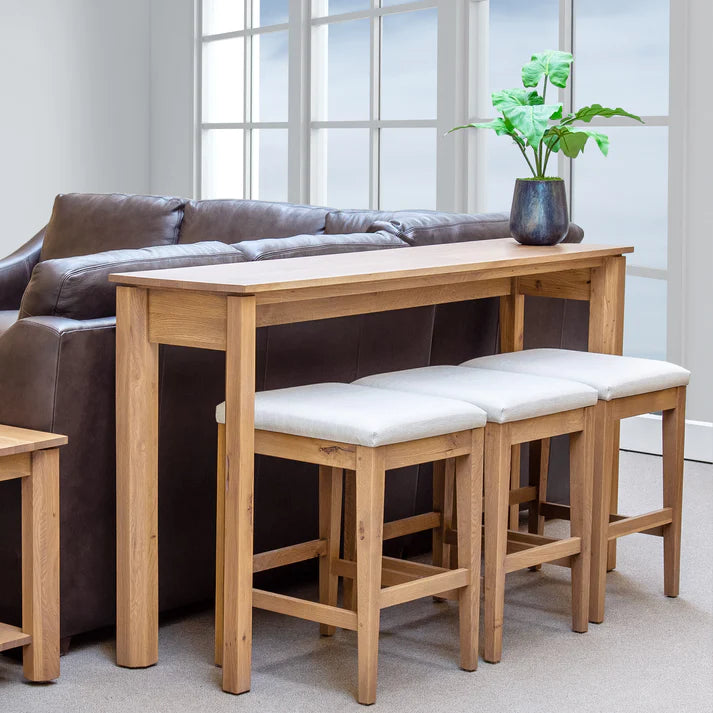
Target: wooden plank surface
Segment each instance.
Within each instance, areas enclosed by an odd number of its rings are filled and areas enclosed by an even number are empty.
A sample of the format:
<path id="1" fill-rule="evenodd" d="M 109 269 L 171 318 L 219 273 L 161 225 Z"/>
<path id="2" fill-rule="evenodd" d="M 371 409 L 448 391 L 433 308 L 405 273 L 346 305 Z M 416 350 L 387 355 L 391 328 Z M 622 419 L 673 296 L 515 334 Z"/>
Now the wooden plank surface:
<path id="1" fill-rule="evenodd" d="M 66 444 L 68 440 L 66 436 L 62 435 L 25 429 L 7 425 L 0 425 L 0 457 L 58 447 Z"/>
<path id="2" fill-rule="evenodd" d="M 23 632 L 21 628 L 3 623 L 0 623 L 0 652 L 11 649 L 16 647 L 25 646 L 31 643 L 31 636 Z"/>
<path id="3" fill-rule="evenodd" d="M 510 239 L 502 239 L 415 247 L 404 250 L 347 253 L 244 263 L 238 263 L 147 271 L 110 275 L 110 281 L 126 285 L 240 294 L 252 294 L 357 283 L 404 280 L 408 278 L 433 277 L 445 274 L 490 272 L 489 277 L 518 275 L 516 268 L 523 268 L 523 275 L 536 266 L 552 266 L 553 270 L 583 267 L 577 263 L 592 258 L 602 259 L 633 252 L 633 247 L 580 244 L 564 244 L 548 247 L 523 246 Z"/>

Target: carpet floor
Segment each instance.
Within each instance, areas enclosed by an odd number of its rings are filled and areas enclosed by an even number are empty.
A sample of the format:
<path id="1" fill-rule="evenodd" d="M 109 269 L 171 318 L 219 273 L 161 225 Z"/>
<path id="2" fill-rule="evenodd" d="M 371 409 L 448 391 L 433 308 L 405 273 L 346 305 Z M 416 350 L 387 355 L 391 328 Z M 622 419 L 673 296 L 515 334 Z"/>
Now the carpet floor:
<path id="1" fill-rule="evenodd" d="M 607 619 L 583 635 L 569 631 L 570 588 L 567 570 L 545 565 L 540 573 L 522 572 L 507 576 L 503 662 L 493 666 L 481 661 L 477 673 L 459 671 L 456 605 L 423 600 L 386 610 L 382 616 L 377 707 L 389 712 L 570 713 L 703 713 L 713 711 L 713 465 L 686 463 L 684 506 L 681 596 L 673 600 L 662 595 L 662 540 L 638 534 L 619 541 L 618 568 L 607 578 Z M 110 635 L 80 638 L 62 660 L 62 676 L 55 684 L 24 684 L 20 664 L 7 657 L 0 657 L 0 710 L 10 713 L 212 713 L 251 711 L 263 713 L 357 711 L 362 709 L 356 702 L 356 635 L 341 630 L 332 638 L 319 638 L 314 624 L 260 611 L 255 611 L 252 692 L 240 697 L 221 693 L 220 670 L 212 666 L 212 611 L 197 611 L 164 621 L 160 631 L 160 664 L 145 670 L 125 670 L 114 666 L 114 642 Z M 643 512 L 660 507 L 660 458 L 622 452 L 621 469 L 621 511 Z M 548 532 L 562 531 L 562 523 L 549 523 Z"/>

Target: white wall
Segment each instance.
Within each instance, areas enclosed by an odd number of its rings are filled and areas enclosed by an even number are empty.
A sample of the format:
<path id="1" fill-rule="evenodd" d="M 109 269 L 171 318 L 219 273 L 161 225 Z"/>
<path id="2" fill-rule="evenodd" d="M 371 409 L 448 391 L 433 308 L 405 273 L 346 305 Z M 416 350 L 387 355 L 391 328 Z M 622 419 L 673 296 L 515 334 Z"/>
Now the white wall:
<path id="1" fill-rule="evenodd" d="M 0 233 L 0 257 L 30 238 L 49 218 L 54 196 L 60 192 L 147 192 L 150 184 L 149 141 L 150 108 L 149 103 L 149 3 L 143 0 L 0 0 L 0 212 L 3 218 Z"/>

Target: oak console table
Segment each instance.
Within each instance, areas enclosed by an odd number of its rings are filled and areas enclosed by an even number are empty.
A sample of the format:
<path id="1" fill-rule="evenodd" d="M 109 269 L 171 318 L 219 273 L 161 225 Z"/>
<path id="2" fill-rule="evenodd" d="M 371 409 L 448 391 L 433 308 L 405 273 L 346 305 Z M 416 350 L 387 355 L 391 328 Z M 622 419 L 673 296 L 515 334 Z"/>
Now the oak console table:
<path id="1" fill-rule="evenodd" d="M 387 250 L 150 271 L 113 275 L 117 293 L 117 663 L 129 667 L 147 667 L 158 661 L 158 347 L 162 344 L 226 351 L 226 432 L 225 553 L 224 579 L 225 589 L 223 689 L 236 694 L 250 690 L 252 634 L 254 404 L 255 384 L 255 343 L 257 327 L 492 297 L 501 297 L 501 351 L 522 349 L 525 294 L 590 301 L 589 350 L 606 353 L 622 353 L 625 256 L 633 247 L 565 243 L 554 247 L 524 247 L 509 239 L 503 239 Z"/>

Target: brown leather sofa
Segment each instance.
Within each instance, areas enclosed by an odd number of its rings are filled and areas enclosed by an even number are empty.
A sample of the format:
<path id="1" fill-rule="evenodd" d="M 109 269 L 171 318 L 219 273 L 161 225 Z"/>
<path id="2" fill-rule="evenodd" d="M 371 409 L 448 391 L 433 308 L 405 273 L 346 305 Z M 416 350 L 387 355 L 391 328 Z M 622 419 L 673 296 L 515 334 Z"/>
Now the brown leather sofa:
<path id="1" fill-rule="evenodd" d="M 508 237 L 508 216 L 497 214 L 471 216 L 419 211 L 381 212 L 332 210 L 325 208 L 242 200 L 200 201 L 142 196 L 70 194 L 57 197 L 49 224 L 18 250 L 0 262 L 0 423 L 63 433 L 70 437 L 61 455 L 61 620 L 63 637 L 113 624 L 115 604 L 115 482 L 114 391 L 115 349 L 114 289 L 106 279 L 110 272 L 376 249 L 406 249 L 415 245 Z M 160 353 L 160 412 L 159 501 L 160 605 L 162 611 L 210 599 L 213 587 L 215 442 L 214 407 L 223 398 L 224 360 L 219 353 L 166 346 Z M 349 381 L 374 372 L 454 362 L 497 351 L 498 302 L 491 299 L 261 329 L 258 336 L 257 389 L 268 389 L 321 381 Z M 256 459 L 256 549 L 269 549 L 316 536 L 316 471 L 312 466 L 268 458 Z M 20 514 L 18 481 L 0 483 L 0 621 L 20 621 Z M 526 344 L 585 348 L 588 318 L 582 304 L 542 299 L 526 303 Z M 387 520 L 428 510 L 431 493 L 430 467 L 401 469 L 389 475 L 386 503 Z M 562 442 L 553 448 L 551 497 L 566 497 Z M 412 537 L 389 545 L 410 551 L 427 546 L 427 540 Z M 567 240 L 581 241 L 583 231 L 573 224 Z"/>

